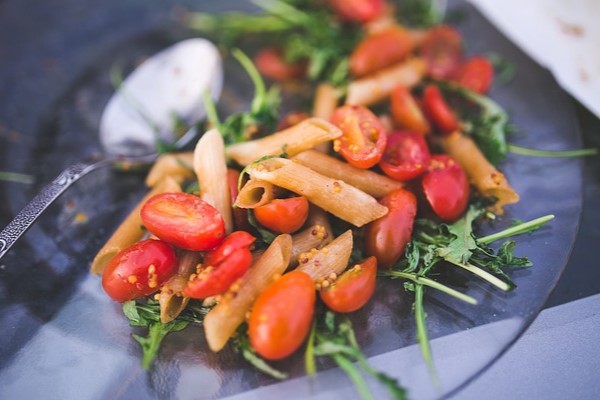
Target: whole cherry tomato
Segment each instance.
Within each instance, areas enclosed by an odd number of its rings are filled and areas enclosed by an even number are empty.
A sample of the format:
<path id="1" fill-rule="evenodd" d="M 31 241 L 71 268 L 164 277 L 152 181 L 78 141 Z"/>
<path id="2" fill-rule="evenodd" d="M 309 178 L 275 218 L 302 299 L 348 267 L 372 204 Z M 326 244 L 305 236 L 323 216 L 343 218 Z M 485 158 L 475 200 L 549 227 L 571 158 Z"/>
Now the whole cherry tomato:
<path id="1" fill-rule="evenodd" d="M 177 272 L 177 260 L 173 249 L 164 241 L 149 239 L 137 243 L 123 250 L 113 257 L 107 265 L 102 276 L 102 285 L 106 293 L 114 300 L 120 302 L 128 301 L 154 293 L 169 279 Z"/>
<path id="2" fill-rule="evenodd" d="M 228 290 L 230 286 L 243 276 L 247 271 L 250 266 L 252 259 L 252 255 L 250 251 L 250 247 L 255 240 L 253 236 L 246 232 L 242 231 L 236 231 L 227 236 L 221 244 L 216 248 L 208 252 L 201 267 L 193 277 L 191 278 L 183 292 L 185 296 L 202 299 L 224 293 Z"/>
<path id="3" fill-rule="evenodd" d="M 454 221 L 462 215 L 468 204 L 470 188 L 467 176 L 462 167 L 453 159 L 446 155 L 432 155 L 428 170 L 422 180 L 422 185 L 423 191 L 428 202 L 435 213 L 441 218 L 446 221 Z"/>
<path id="4" fill-rule="evenodd" d="M 429 124 L 416 100 L 409 90 L 409 89 L 403 86 L 399 85 L 392 92 L 390 98 L 391 113 L 397 127 L 420 133 L 421 134 L 427 134 L 430 130 Z"/>
<path id="5" fill-rule="evenodd" d="M 273 360 L 285 358 L 298 349 L 309 332 L 313 318 L 316 298 L 315 286 L 311 277 L 306 273 L 299 271 L 293 271 L 284 275 L 268 287 L 258 298 L 253 306 L 248 324 L 248 332 L 251 344 L 258 354 L 267 359 Z"/>
<path id="6" fill-rule="evenodd" d="M 400 131 L 388 134 L 388 142 L 382 159 L 379 164 L 384 173 L 390 177 L 397 180 L 404 181 L 416 178 L 426 171 L 430 160 L 430 152 L 424 138 L 421 134 L 409 131 Z"/>
<path id="7" fill-rule="evenodd" d="M 284 81 L 300 78 L 305 74 L 306 66 L 302 63 L 290 63 L 285 60 L 282 52 L 276 48 L 267 48 L 262 50 L 255 56 L 254 61 L 257 68 L 261 73 L 263 75 L 273 80 Z"/>
<path id="8" fill-rule="evenodd" d="M 232 211 L 234 222 L 236 229 L 243 230 L 249 230 L 252 228 L 248 222 L 248 211 L 249 210 L 237 207 L 233 207 Z M 234 169 L 228 168 L 227 173 L 228 184 L 230 191 L 231 201 L 232 207 L 235 202 L 239 192 L 238 187 L 238 183 L 240 172 Z"/>
<path id="9" fill-rule="evenodd" d="M 363 106 L 351 105 L 346 105 L 336 109 L 331 119 L 332 123 L 341 129 L 343 133 L 342 137 L 334 141 L 334 150 L 339 152 L 347 162 L 356 167 L 361 168 L 369 168 L 375 165 L 380 161 L 387 142 L 387 136 L 383 125 L 379 119 L 367 108 Z"/>
<path id="10" fill-rule="evenodd" d="M 325 0 L 342 20 L 364 23 L 372 20 L 381 15 L 384 10 L 384 0 Z"/>
<path id="11" fill-rule="evenodd" d="M 479 93 L 484 94 L 488 91 L 493 79 L 494 69 L 493 71 L 493 66 L 487 58 L 483 57 L 472 57 L 465 62 L 460 68 L 454 80 L 460 85 L 466 88 Z"/>
<path id="12" fill-rule="evenodd" d="M 446 134 L 449 134 L 459 129 L 460 125 L 459 119 L 457 117 L 445 101 L 439 89 L 436 85 L 431 84 L 426 86 L 423 93 L 423 106 L 427 115 L 436 127 Z"/>
<path id="13" fill-rule="evenodd" d="M 254 208 L 254 214 L 257 221 L 266 228 L 277 233 L 293 233 L 302 227 L 307 219 L 309 208 L 308 200 L 303 196 L 298 196 L 285 199 L 275 199 L 265 205 Z"/>
<path id="14" fill-rule="evenodd" d="M 366 253 L 370 256 L 376 256 L 379 268 L 391 268 L 400 258 L 404 254 L 406 246 L 410 240 L 417 208 L 415 194 L 403 189 L 398 189 L 383 197 L 379 202 L 388 208 L 389 212 L 385 216 L 370 223 L 366 226 L 365 233 L 365 247 Z"/>
<path id="15" fill-rule="evenodd" d="M 427 67 L 428 75 L 436 79 L 451 79 L 457 71 L 461 63 L 462 57 L 462 38 L 459 32 L 450 26 L 444 25 L 437 25 L 427 31 L 420 45 L 419 53 L 426 63 Z"/>
<path id="16" fill-rule="evenodd" d="M 223 239 L 225 232 L 223 219 L 219 211 L 198 197 L 187 193 L 166 193 L 153 196 L 142 206 L 141 217 L 145 227 L 153 234 L 164 241 L 184 249 L 196 251 L 202 251 L 211 249 L 218 245 Z"/>
<path id="17" fill-rule="evenodd" d="M 415 43 L 413 38 L 408 31 L 400 27 L 392 27 L 365 37 L 354 50 L 350 57 L 350 69 L 353 75 L 360 77 L 392 65 L 400 61 L 408 55 L 415 48 Z"/>
<path id="18" fill-rule="evenodd" d="M 320 297 L 330 310 L 337 312 L 346 313 L 356 311 L 365 305 L 371 298 L 375 290 L 376 284 L 377 262 L 376 257 L 370 257 L 346 271 L 331 285 L 320 290 Z"/>

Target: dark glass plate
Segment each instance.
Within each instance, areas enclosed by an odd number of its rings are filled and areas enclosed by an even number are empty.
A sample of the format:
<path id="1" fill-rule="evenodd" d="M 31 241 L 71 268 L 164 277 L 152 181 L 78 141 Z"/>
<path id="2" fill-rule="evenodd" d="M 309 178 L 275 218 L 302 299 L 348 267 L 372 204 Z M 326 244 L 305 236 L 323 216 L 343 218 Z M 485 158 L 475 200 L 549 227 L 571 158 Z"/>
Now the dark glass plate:
<path id="1" fill-rule="evenodd" d="M 326 370 L 311 381 L 304 377 L 301 356 L 277 365 L 297 378 L 280 384 L 252 369 L 230 349 L 216 355 L 208 352 L 201 328 L 192 328 L 168 337 L 153 372 L 147 373 L 140 368 L 140 352 L 118 304 L 111 302 L 102 291 L 99 278 L 86 273 L 93 255 L 144 191 L 142 174 L 123 174 L 107 169 L 83 179 L 53 205 L 27 235 L 0 263 L 0 399 L 33 398 L 218 398 L 236 394 L 244 398 L 357 397 L 348 380 L 329 364 L 319 365 Z M 96 135 L 100 114 L 112 91 L 108 73 L 115 62 L 131 65 L 186 35 L 172 20 L 181 4 L 213 12 L 249 6 L 243 1 L 192 2 L 129 0 L 35 2 L 31 0 L 3 0 L 0 9 L 0 169 L 31 173 L 37 181 L 34 185 L 0 182 L 0 226 L 4 226 L 30 198 L 64 167 L 101 151 Z M 517 238 L 519 255 L 528 255 L 536 266 L 511 273 L 519 288 L 506 294 L 459 271 L 448 272 L 442 279 L 480 300 L 479 306 L 469 306 L 432 291 L 427 298 L 428 325 L 442 388 L 435 390 L 417 348 L 410 299 L 396 282 L 381 282 L 374 302 L 352 317 L 360 344 L 376 365 L 402 380 L 415 398 L 433 398 L 447 395 L 489 365 L 515 340 L 539 312 L 567 262 L 578 227 L 582 196 L 582 166 L 579 160 L 540 159 L 510 156 L 502 168 L 523 199 L 493 226 L 495 230 L 507 226 L 515 218 L 524 220 L 555 213 L 553 224 L 536 233 Z M 494 52 L 516 65 L 517 75 L 509 84 L 495 86 L 490 95 L 508 109 L 519 132 L 512 141 L 524 146 L 557 150 L 577 148 L 581 141 L 571 100 L 557 85 L 553 78 L 504 38 L 469 6 L 451 3 L 467 16 L 458 26 L 465 34 L 469 54 Z M 227 89 L 223 96 L 224 110 L 233 111 L 246 107 L 251 95 L 248 80 L 237 66 L 229 64 L 226 71 Z"/>

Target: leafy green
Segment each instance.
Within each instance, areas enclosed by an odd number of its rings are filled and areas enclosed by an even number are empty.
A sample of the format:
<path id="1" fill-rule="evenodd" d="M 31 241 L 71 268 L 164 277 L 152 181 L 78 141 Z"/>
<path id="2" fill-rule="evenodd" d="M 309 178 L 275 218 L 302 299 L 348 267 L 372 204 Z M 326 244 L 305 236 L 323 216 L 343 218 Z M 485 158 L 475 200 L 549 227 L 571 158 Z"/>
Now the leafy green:
<path id="1" fill-rule="evenodd" d="M 507 83 L 511 81 L 515 76 L 516 70 L 515 64 L 507 60 L 497 53 L 487 53 L 486 57 L 492 64 L 494 68 L 496 77 L 497 77 L 496 81 L 502 83 Z"/>
<path id="2" fill-rule="evenodd" d="M 591 156 L 595 156 L 599 154 L 598 148 L 589 148 L 572 150 L 558 151 L 543 150 L 537 149 L 532 149 L 519 146 L 512 144 L 508 144 L 508 150 L 513 153 L 521 155 L 539 157 L 562 158 L 584 157 Z"/>
<path id="3" fill-rule="evenodd" d="M 30 184 L 34 183 L 34 177 L 30 175 L 12 172 L 2 171 L 0 171 L 0 181 L 14 182 L 19 183 L 26 184 Z"/>
<path id="4" fill-rule="evenodd" d="M 280 380 L 287 379 L 288 375 L 272 367 L 262 358 L 257 354 L 250 344 L 247 332 L 247 325 L 243 323 L 240 327 L 232 342 L 235 350 L 239 353 L 252 365 L 260 371 L 272 377 Z"/>
<path id="5" fill-rule="evenodd" d="M 420 27 L 428 27 L 441 22 L 444 16 L 444 11 L 438 7 L 438 1 L 432 0 L 402 0 L 398 6 L 398 20 L 404 24 L 409 26 Z"/>
<path id="6" fill-rule="evenodd" d="M 250 225 L 254 227 L 258 233 L 260 237 L 258 238 L 263 244 L 267 245 L 271 244 L 277 235 L 266 229 L 259 224 L 256 219 L 253 210 L 248 210 L 248 221 Z"/>

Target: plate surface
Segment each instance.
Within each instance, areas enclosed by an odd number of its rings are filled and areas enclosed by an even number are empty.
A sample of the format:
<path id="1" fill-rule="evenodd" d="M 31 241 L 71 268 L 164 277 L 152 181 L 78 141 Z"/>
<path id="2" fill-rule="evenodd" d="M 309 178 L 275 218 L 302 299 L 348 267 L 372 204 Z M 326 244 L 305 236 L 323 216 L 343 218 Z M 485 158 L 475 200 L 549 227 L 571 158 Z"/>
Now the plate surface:
<path id="1" fill-rule="evenodd" d="M 302 378 L 280 384 L 251 369 L 231 350 L 217 355 L 209 353 L 200 328 L 190 328 L 166 339 L 158 363 L 150 375 L 141 370 L 138 346 L 130 337 L 132 330 L 118 308 L 102 292 L 99 278 L 87 275 L 89 263 L 97 250 L 144 191 L 142 175 L 103 170 L 80 181 L 62 197 L 0 263 L 0 386 L 0 398 L 137 398 L 215 398 L 238 394 L 248 399 L 269 396 L 294 398 L 356 395 L 339 370 L 328 370 L 309 384 Z M 166 1 L 151 5 L 143 0 L 83 2 L 63 0 L 48 4 L 25 0 L 0 1 L 0 60 L 0 84 L 0 169 L 29 173 L 37 179 L 34 185 L 0 182 L 0 226 L 4 226 L 35 192 L 66 166 L 101 151 L 96 134 L 100 115 L 112 91 L 108 73 L 116 61 L 127 67 L 186 35 L 172 21 L 180 2 Z M 375 363 L 402 380 L 415 398 L 436 398 L 452 391 L 486 367 L 511 344 L 539 312 L 567 262 L 578 227 L 582 196 L 581 161 L 540 159 L 510 156 L 502 168 L 522 198 L 493 229 L 509 225 L 514 217 L 525 221 L 548 213 L 557 215 L 549 228 L 517 239 L 517 253 L 529 256 L 535 267 L 511 273 L 519 288 L 505 294 L 454 270 L 442 279 L 481 301 L 473 308 L 431 291 L 427 299 L 428 324 L 443 390 L 435 392 L 416 348 L 410 297 L 404 295 L 399 282 L 381 282 L 376 301 L 352 317 L 360 344 Z M 459 23 L 471 54 L 494 52 L 516 65 L 517 75 L 509 84 L 495 86 L 490 95 L 507 108 L 520 132 L 512 141 L 523 146 L 556 150 L 577 148 L 581 141 L 571 100 L 556 84 L 552 77 L 513 46 L 470 7 L 451 4 L 465 12 L 466 18 Z M 245 108 L 251 95 L 248 81 L 239 68 L 230 64 L 226 72 L 227 88 L 222 99 L 230 112 Z M 219 11 L 248 7 L 245 1 L 197 2 L 194 7 Z M 279 365 L 296 376 L 303 375 L 301 357 Z"/>

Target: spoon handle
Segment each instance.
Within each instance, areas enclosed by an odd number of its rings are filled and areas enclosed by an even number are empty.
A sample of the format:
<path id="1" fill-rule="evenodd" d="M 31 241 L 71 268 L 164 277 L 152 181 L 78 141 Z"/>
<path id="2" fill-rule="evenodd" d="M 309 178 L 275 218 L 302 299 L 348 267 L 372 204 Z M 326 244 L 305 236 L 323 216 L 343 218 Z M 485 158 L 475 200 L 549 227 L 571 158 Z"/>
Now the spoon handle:
<path id="1" fill-rule="evenodd" d="M 0 260 L 16 242 L 54 201 L 75 182 L 90 172 L 102 167 L 110 165 L 115 160 L 105 159 L 94 163 L 79 163 L 71 166 L 66 169 L 29 202 L 7 226 L 0 233 Z"/>

